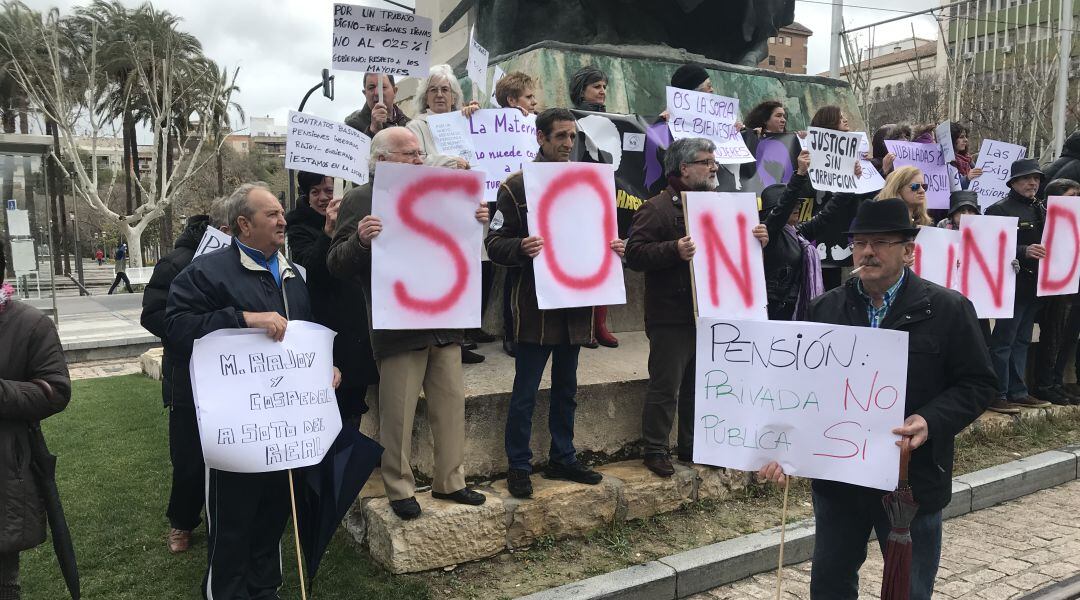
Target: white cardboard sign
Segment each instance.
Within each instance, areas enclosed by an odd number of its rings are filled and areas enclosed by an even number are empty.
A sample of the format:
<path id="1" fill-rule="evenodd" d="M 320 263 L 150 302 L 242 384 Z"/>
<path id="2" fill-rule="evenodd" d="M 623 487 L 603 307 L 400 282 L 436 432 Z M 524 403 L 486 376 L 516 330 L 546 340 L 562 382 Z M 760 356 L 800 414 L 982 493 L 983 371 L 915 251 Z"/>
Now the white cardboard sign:
<path id="1" fill-rule="evenodd" d="M 698 315 L 702 317 L 767 320 L 768 316 L 762 252 L 760 243 L 752 234 L 752 230 L 758 223 L 757 202 L 755 193 L 705 192 L 685 192 L 685 199 L 687 232 L 694 241 L 697 250 L 692 261 Z"/>
<path id="2" fill-rule="evenodd" d="M 861 194 L 866 194 L 880 190 L 884 187 L 884 180 L 870 159 L 864 157 L 872 154 L 868 139 L 865 133 L 859 131 L 860 140 L 859 153 L 860 151 L 861 176 L 858 181 L 858 188 L 856 193 Z"/>
<path id="3" fill-rule="evenodd" d="M 974 215 L 963 215 L 960 220 L 961 232 L 959 275 L 959 291 L 972 302 L 979 318 L 1012 318 L 1014 310 L 1016 275 L 1011 262 L 1015 258 L 1018 217 Z"/>
<path id="4" fill-rule="evenodd" d="M 1041 244 L 1046 247 L 1047 257 L 1039 261 L 1037 288 L 1037 296 L 1075 294 L 1080 288 L 1080 210 L 1080 197 L 1072 196 L 1055 196 L 1048 198 L 1046 219 Z"/>
<path id="5" fill-rule="evenodd" d="M 334 9 L 332 49 L 332 64 L 334 69 L 393 75 L 397 77 L 424 77 L 428 76 L 432 37 L 432 19 L 406 12 L 335 3 Z"/>
<path id="6" fill-rule="evenodd" d="M 884 490 L 896 489 L 899 467 L 898 437 L 890 432 L 904 422 L 907 374 L 908 334 L 903 331 L 800 322 L 740 321 L 700 318 L 697 324 L 695 394 L 694 462 L 754 472 L 773 460 L 781 464 L 785 474 L 844 482 Z"/>
<path id="7" fill-rule="evenodd" d="M 371 212 L 382 220 L 383 230 L 372 242 L 372 321 L 374 329 L 448 329 L 479 328 L 481 323 L 481 249 L 483 242 L 483 226 L 474 217 L 482 198 L 483 174 L 479 172 L 395 163 L 377 162 Z"/>
<path id="8" fill-rule="evenodd" d="M 988 139 L 984 139 L 981 144 L 975 167 L 981 168 L 983 172 L 981 176 L 972 180 L 968 189 L 979 193 L 979 204 L 983 211 L 987 208 L 1005 197 L 1009 191 L 1007 183 L 1012 163 L 1026 157 L 1026 148 L 1019 145 Z"/>
<path id="9" fill-rule="evenodd" d="M 495 65 L 494 67 L 491 90 L 491 94 L 489 100 L 491 108 L 499 108 L 500 104 L 498 99 L 495 94 L 497 84 L 506 74 L 504 70 L 499 65 Z"/>
<path id="10" fill-rule="evenodd" d="M 283 342 L 274 342 L 262 329 L 230 329 L 216 331 L 195 341 L 189 366 L 205 463 L 211 468 L 242 473 L 270 472 L 313 465 L 319 463 L 342 427 L 333 386 L 333 331 L 315 323 L 290 320 Z"/>
<path id="11" fill-rule="evenodd" d="M 554 162 L 531 162 L 523 165 L 523 171 L 530 235 L 543 237 L 543 250 L 532 260 L 538 305 L 541 310 L 575 307 L 626 304 L 626 296 L 621 259 L 610 247 L 611 241 L 618 239 L 613 165 L 586 163 Z"/>
<path id="12" fill-rule="evenodd" d="M 859 191 L 859 180 L 855 175 L 855 164 L 860 160 L 859 149 L 860 143 L 864 136 L 858 133 L 847 133 L 824 128 L 810 127 L 807 136 L 807 146 L 810 152 L 810 164 L 808 176 L 814 190 L 844 193 L 855 193 Z"/>
<path id="13" fill-rule="evenodd" d="M 701 92 L 681 89 L 668 86 L 666 90 L 668 111 L 669 111 L 668 127 L 674 139 L 697 137 L 709 139 L 716 145 L 716 160 L 722 164 L 738 164 L 754 162 L 755 158 L 746 145 L 741 133 L 736 129 L 735 124 L 739 117 L 739 99 Z"/>
<path id="14" fill-rule="evenodd" d="M 524 116 L 518 108 L 478 109 L 467 119 L 459 111 L 429 116 L 428 122 L 440 153 L 462 157 L 469 161 L 471 168 L 485 172 L 484 201 L 495 202 L 500 185 L 509 175 L 522 169 L 523 165 L 534 160 L 539 148 L 536 138 L 535 115 Z"/>
<path id="15" fill-rule="evenodd" d="M 193 259 L 221 248 L 227 246 L 231 245 L 232 240 L 231 236 L 212 226 L 208 226 L 205 231 L 201 239 L 193 256 Z"/>
<path id="16" fill-rule="evenodd" d="M 945 209 L 949 208 L 951 186 L 950 181 L 950 176 L 939 145 L 935 143 L 918 143 L 895 140 L 885 140 L 885 146 L 895 155 L 894 168 L 900 168 L 906 166 L 914 166 L 920 169 L 924 178 L 924 182 L 927 186 L 926 195 L 927 208 L 934 209 Z"/>
<path id="17" fill-rule="evenodd" d="M 944 121 L 935 128 L 935 138 L 937 143 L 941 146 L 943 157 L 945 163 L 952 163 L 955 159 L 955 152 L 952 141 L 951 126 L 951 121 Z"/>
<path id="18" fill-rule="evenodd" d="M 911 268 L 917 276 L 947 288 L 956 289 L 961 235 L 959 231 L 929 226 L 921 227 L 915 239 L 914 263 Z"/>
<path id="19" fill-rule="evenodd" d="M 475 34 L 474 29 L 471 29 L 469 38 L 468 75 L 471 80 L 482 93 L 488 88 L 487 81 L 487 72 L 489 56 L 487 49 L 480 45 L 475 38 Z"/>
<path id="20" fill-rule="evenodd" d="M 290 111 L 287 131 L 285 168 L 317 173 L 332 177 L 345 179 L 360 185 L 367 183 L 369 176 L 368 164 L 370 152 L 370 137 L 342 123 L 295 111 Z"/>

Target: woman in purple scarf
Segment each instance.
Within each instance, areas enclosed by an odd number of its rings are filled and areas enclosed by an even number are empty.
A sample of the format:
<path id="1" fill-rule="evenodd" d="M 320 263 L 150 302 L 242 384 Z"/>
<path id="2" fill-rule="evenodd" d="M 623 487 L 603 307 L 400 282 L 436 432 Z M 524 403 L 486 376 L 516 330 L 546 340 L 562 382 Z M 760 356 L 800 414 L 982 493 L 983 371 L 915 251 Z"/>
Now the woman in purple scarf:
<path id="1" fill-rule="evenodd" d="M 798 157 L 797 170 L 787 184 L 777 184 L 767 187 L 761 194 L 761 218 L 769 233 L 769 241 L 764 250 L 764 263 L 769 319 L 774 320 L 803 320 L 810 301 L 824 292 L 819 254 L 813 240 L 826 234 L 830 228 L 846 225 L 852 221 L 860 196 L 849 194 L 834 194 L 822 210 L 810 220 L 799 223 L 800 191 L 809 186 L 807 175 L 810 160 L 808 151 L 802 151 Z"/>

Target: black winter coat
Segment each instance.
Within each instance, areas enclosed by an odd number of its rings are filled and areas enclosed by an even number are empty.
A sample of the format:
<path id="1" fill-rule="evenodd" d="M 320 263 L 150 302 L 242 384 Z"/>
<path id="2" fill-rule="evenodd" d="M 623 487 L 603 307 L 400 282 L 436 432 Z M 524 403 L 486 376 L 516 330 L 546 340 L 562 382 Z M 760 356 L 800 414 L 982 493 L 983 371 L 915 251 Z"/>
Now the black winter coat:
<path id="1" fill-rule="evenodd" d="M 762 219 L 768 230 L 769 242 L 765 247 L 763 256 L 769 317 L 775 320 L 789 320 L 793 314 L 803 281 L 803 250 L 798 240 L 784 229 L 795 206 L 801 201 L 809 184 L 807 176 L 794 173 L 788 183 L 779 204 Z M 795 226 L 796 230 L 807 240 L 814 240 L 833 235 L 851 222 L 859 203 L 859 196 L 850 194 L 828 194 L 826 204 L 814 217 Z"/>
<path id="2" fill-rule="evenodd" d="M 1005 198 L 986 208 L 985 214 L 993 216 L 1014 216 L 1018 218 L 1016 257 L 1021 267 L 1016 280 L 1016 294 L 1020 296 L 1034 298 L 1036 294 L 1036 287 L 1038 268 L 1038 260 L 1027 257 L 1026 252 L 1029 245 L 1041 243 L 1046 215 L 1046 208 L 1041 200 L 1025 198 L 1011 189 Z"/>
<path id="3" fill-rule="evenodd" d="M 68 371 L 59 339 L 52 321 L 37 309 L 16 300 L 9 300 L 5 303 L 0 302 L 0 471 L 0 553 L 18 552 L 41 544 L 46 538 L 46 518 L 43 487 L 31 470 L 31 429 L 40 421 L 63 410 L 70 400 L 71 389 Z"/>
<path id="4" fill-rule="evenodd" d="M 1045 199 L 1045 185 L 1054 180 L 1064 178 L 1080 182 L 1080 130 L 1070 135 L 1064 143 L 1062 152 L 1059 158 L 1044 168 L 1044 177 L 1037 196 Z"/>
<path id="5" fill-rule="evenodd" d="M 355 300 L 362 297 L 363 289 L 352 280 L 338 279 L 332 276 L 327 266 L 331 238 L 324 233 L 325 217 L 310 207 L 306 197 L 302 197 L 297 207 L 286 215 L 286 234 L 293 262 L 306 269 L 306 281 L 315 321 L 337 332 L 334 342 L 334 363 L 342 373 L 341 386 L 347 388 L 363 388 L 378 382 L 378 372 L 372 356 L 366 310 Z"/>
<path id="6" fill-rule="evenodd" d="M 165 336 L 165 313 L 169 290 L 173 281 L 180 272 L 190 264 L 209 223 L 209 217 L 205 215 L 196 215 L 189 218 L 185 228 L 178 237 L 174 245 L 174 249 L 159 260 L 144 291 L 143 298 L 143 309 L 140 321 L 142 326 L 156 336 L 162 339 L 163 347 L 162 372 L 162 399 L 165 406 L 194 406 L 189 379 L 186 375 L 188 368 L 187 362 L 176 362 Z M 173 374 L 181 370 L 185 375 L 179 379 Z"/>
<path id="7" fill-rule="evenodd" d="M 242 315 L 243 311 L 256 312 L 276 312 L 290 320 L 314 321 L 306 286 L 293 267 L 279 255 L 282 283 L 280 288 L 271 273 L 257 264 L 240 249 L 234 237 L 232 245 L 200 256 L 184 269 L 174 281 L 169 294 L 165 318 L 166 336 L 178 360 L 189 361 L 194 341 L 216 330 L 248 327 Z M 174 375 L 178 379 L 189 375 L 178 370 Z"/>
<path id="8" fill-rule="evenodd" d="M 977 418 L 997 395 L 997 382 L 973 305 L 957 292 L 922 279 L 908 269 L 898 296 L 881 324 L 882 328 L 909 332 L 908 368 L 905 415 L 920 414 L 928 424 L 929 439 L 912 453 L 909 476 L 915 499 L 920 505 L 920 514 L 932 513 L 942 509 L 951 500 L 954 437 Z M 845 285 L 825 293 L 811 304 L 807 321 L 869 327 L 866 301 L 856 288 L 857 278 L 850 278 Z M 814 491 L 835 496 L 881 495 L 886 492 L 838 482 L 814 480 Z"/>

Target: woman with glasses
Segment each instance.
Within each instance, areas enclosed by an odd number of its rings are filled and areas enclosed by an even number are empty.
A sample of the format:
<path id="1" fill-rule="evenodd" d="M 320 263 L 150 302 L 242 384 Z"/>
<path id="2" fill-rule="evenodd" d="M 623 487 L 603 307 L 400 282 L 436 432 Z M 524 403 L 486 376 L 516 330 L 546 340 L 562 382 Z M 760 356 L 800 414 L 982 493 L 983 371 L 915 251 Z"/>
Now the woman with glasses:
<path id="1" fill-rule="evenodd" d="M 916 166 L 906 166 L 894 170 L 887 178 L 884 186 L 875 199 L 901 198 L 908 207 L 913 221 L 916 226 L 926 226 L 933 225 L 933 221 L 927 212 L 926 195 L 927 188 L 923 174 Z"/>
<path id="2" fill-rule="evenodd" d="M 442 114 L 461 109 L 467 117 L 480 106 L 474 101 L 462 109 L 463 95 L 460 84 L 449 65 L 443 64 L 430 67 L 429 76 L 422 81 L 418 89 L 416 117 L 405 126 L 419 138 L 421 157 L 425 165 L 454 168 L 469 169 L 469 164 L 465 159 L 454 156 L 439 154 L 426 118 L 433 114 Z"/>

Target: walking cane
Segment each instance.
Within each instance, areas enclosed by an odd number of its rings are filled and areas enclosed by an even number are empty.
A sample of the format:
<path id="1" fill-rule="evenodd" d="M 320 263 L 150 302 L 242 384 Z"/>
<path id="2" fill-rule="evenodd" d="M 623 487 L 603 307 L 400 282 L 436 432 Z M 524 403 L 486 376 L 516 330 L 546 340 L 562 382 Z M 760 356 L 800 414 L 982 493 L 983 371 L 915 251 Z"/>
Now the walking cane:
<path id="1" fill-rule="evenodd" d="M 294 534 L 294 539 L 296 547 L 296 554 L 301 593 L 302 600 L 307 600 L 306 589 L 303 570 L 301 548 L 299 538 L 297 514 L 293 476 L 293 469 L 288 470 L 290 496 Z"/>

